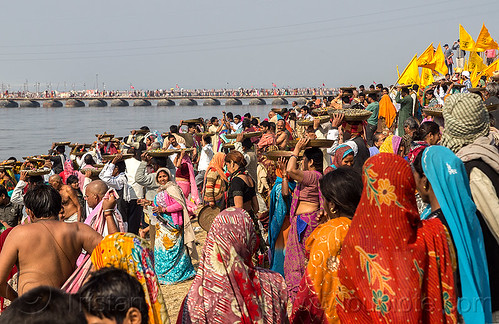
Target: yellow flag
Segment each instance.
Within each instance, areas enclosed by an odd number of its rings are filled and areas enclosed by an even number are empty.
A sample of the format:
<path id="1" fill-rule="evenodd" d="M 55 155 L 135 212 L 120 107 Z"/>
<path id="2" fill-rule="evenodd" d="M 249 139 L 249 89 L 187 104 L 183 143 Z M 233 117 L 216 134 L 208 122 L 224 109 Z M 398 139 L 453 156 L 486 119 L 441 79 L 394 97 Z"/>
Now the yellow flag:
<path id="1" fill-rule="evenodd" d="M 441 47 L 441 46 L 440 42 L 435 53 L 434 54 L 433 61 L 435 65 L 435 66 L 434 70 L 444 75 L 448 73 L 448 69 L 446 65 L 445 64 L 445 57 Z"/>
<path id="2" fill-rule="evenodd" d="M 483 71 L 483 70 L 488 66 L 483 63 L 483 59 L 475 52 L 471 52 L 470 55 L 468 63 L 468 70 L 471 71 L 475 70 L 475 69 L 479 72 Z"/>
<path id="3" fill-rule="evenodd" d="M 471 75 L 470 76 L 470 80 L 471 82 L 473 87 L 477 87 L 479 83 L 479 81 L 482 75 L 482 72 L 480 72 L 475 69 Z"/>
<path id="4" fill-rule="evenodd" d="M 482 52 L 488 49 L 499 49 L 498 43 L 494 41 L 484 24 L 483 24 L 475 45 L 475 51 L 480 52 Z"/>
<path id="5" fill-rule="evenodd" d="M 399 84 L 411 85 L 412 84 L 419 84 L 419 72 L 417 62 L 417 53 L 412 59 L 408 65 L 406 67 L 400 76 L 397 82 Z"/>
<path id="6" fill-rule="evenodd" d="M 434 81 L 433 75 L 432 74 L 432 70 L 428 68 L 422 68 L 421 78 L 420 83 L 420 87 L 423 88 L 433 83 Z"/>
<path id="7" fill-rule="evenodd" d="M 417 62 L 419 67 L 429 68 L 430 69 L 434 70 L 435 68 L 435 64 L 433 61 L 434 52 L 433 43 L 431 43 L 426 49 L 418 58 Z"/>
<path id="8" fill-rule="evenodd" d="M 460 45 L 460 49 L 462 50 L 469 51 L 473 51 L 475 47 L 475 43 L 472 38 L 464 28 L 461 24 L 459 26 L 460 30 L 459 35 Z"/>
<path id="9" fill-rule="evenodd" d="M 482 71 L 482 75 L 487 75 L 485 76 L 490 77 L 492 76 L 494 71 L 498 70 L 498 64 L 499 60 L 497 60 L 492 63 L 486 68 Z"/>

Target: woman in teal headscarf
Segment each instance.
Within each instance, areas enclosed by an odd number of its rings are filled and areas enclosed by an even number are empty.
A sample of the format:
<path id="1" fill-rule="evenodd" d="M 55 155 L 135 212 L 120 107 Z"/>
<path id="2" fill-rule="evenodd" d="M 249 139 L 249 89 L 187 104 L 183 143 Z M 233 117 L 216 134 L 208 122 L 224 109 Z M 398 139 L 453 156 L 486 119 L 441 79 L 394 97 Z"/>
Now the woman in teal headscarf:
<path id="1" fill-rule="evenodd" d="M 490 323 L 492 319 L 490 297 L 489 274 L 482 231 L 476 212 L 476 207 L 472 199 L 467 175 L 463 162 L 449 149 L 442 146 L 432 146 L 427 148 L 417 156 L 413 164 L 417 188 L 425 202 L 431 204 L 421 215 L 421 219 L 430 219 L 437 216 L 448 229 L 456 250 L 460 285 L 458 312 L 463 316 L 465 323 Z"/>

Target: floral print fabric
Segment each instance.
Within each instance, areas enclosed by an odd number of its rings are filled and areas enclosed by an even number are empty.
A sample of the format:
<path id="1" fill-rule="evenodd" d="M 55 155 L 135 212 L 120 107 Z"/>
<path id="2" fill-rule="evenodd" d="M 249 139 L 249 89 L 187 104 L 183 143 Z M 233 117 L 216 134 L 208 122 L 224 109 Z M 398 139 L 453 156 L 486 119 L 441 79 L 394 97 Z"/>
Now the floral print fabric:
<path id="1" fill-rule="evenodd" d="M 188 323 L 279 323 L 287 321 L 286 309 L 287 305 L 287 298 L 284 280 L 280 274 L 264 269 L 254 267 L 252 263 L 252 256 L 259 247 L 258 237 L 254 229 L 253 222 L 250 217 L 243 209 L 235 208 L 228 208 L 220 213 L 215 219 L 207 236 L 200 263 L 196 277 L 188 293 L 179 322 Z"/>
<path id="2" fill-rule="evenodd" d="M 336 297 L 337 309 L 341 322 L 371 323 L 375 322 L 392 323 L 455 323 L 457 319 L 456 294 L 451 257 L 445 228 L 438 218 L 425 221 L 420 220 L 415 199 L 415 184 L 410 165 L 402 158 L 390 153 L 381 153 L 367 160 L 363 168 L 363 177 L 364 187 L 361 199 L 344 242 L 338 274 L 340 281 Z"/>
<path id="3" fill-rule="evenodd" d="M 124 270 L 136 278 L 140 282 L 144 289 L 146 300 L 149 306 L 149 324 L 161 324 L 170 322 L 157 277 L 154 271 L 154 267 L 152 253 L 149 248 L 149 244 L 144 240 L 132 233 L 116 233 L 107 236 L 98 244 L 91 255 L 91 259 L 94 266 L 98 270 L 104 267 L 115 267 Z"/>

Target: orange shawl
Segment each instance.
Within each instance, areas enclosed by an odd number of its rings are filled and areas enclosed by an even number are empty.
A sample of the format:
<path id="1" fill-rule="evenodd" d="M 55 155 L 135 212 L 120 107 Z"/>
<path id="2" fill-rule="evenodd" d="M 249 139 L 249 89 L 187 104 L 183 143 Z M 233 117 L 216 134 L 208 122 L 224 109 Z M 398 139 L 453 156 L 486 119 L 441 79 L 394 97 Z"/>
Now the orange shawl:
<path id="1" fill-rule="evenodd" d="M 385 119 L 385 123 L 388 128 L 390 128 L 393 124 L 395 120 L 396 116 L 396 109 L 392 102 L 391 98 L 387 95 L 383 95 L 383 96 L 379 102 L 379 107 L 378 118 L 384 117 L 383 118 Z"/>

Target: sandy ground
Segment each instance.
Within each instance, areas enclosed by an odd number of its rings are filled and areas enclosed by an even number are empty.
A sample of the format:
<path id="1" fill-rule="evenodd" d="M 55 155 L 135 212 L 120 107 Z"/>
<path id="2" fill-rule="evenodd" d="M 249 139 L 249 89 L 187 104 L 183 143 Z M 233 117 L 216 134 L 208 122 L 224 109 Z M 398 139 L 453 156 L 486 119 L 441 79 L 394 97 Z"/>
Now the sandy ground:
<path id="1" fill-rule="evenodd" d="M 172 323 L 175 323 L 177 318 L 180 307 L 186 295 L 192 284 L 193 280 L 191 279 L 178 284 L 170 285 L 161 285 L 161 289 L 167 308 L 170 319 Z M 203 229 L 199 228 L 199 229 L 196 233 L 196 237 L 199 244 L 197 247 L 199 256 L 201 257 L 202 248 L 203 248 L 207 233 Z M 194 228 L 199 227 L 197 221 L 193 221 L 192 224 Z M 197 271 L 198 262 L 196 261 L 192 263 Z"/>

